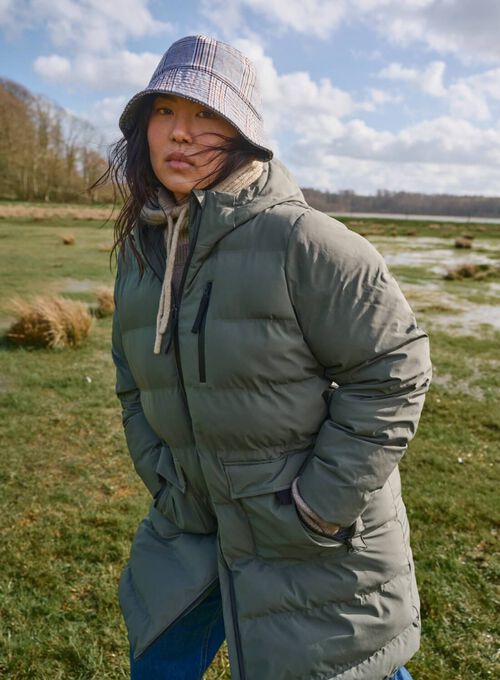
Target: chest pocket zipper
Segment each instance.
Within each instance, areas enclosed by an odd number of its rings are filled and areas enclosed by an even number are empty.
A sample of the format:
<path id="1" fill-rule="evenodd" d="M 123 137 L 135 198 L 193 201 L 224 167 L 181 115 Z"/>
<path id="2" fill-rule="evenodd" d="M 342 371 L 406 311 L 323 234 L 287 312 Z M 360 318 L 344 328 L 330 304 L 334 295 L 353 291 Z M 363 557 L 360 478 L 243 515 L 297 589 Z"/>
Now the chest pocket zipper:
<path id="1" fill-rule="evenodd" d="M 212 282 L 210 281 L 205 284 L 197 315 L 192 328 L 192 333 L 198 334 L 198 353 L 199 373 L 200 383 L 206 383 L 205 342 L 205 331 L 206 321 L 212 286 Z"/>

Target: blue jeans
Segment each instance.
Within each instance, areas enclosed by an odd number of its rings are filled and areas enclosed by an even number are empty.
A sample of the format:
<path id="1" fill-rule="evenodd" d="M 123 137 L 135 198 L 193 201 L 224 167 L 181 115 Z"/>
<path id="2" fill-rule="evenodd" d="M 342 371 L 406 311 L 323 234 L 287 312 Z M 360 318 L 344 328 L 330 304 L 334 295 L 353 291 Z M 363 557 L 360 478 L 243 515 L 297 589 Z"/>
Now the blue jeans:
<path id="1" fill-rule="evenodd" d="M 136 660 L 130 654 L 131 680 L 200 680 L 212 661 L 225 638 L 220 591 L 218 585 L 198 606 L 179 619 L 174 625 L 169 628 Z M 403 666 L 389 680 L 413 680 L 407 670 Z"/>
<path id="2" fill-rule="evenodd" d="M 130 654 L 131 680 L 200 680 L 225 639 L 225 635 L 220 590 L 218 584 L 199 605 L 178 620 L 174 625 L 170 627 L 136 660 Z"/>

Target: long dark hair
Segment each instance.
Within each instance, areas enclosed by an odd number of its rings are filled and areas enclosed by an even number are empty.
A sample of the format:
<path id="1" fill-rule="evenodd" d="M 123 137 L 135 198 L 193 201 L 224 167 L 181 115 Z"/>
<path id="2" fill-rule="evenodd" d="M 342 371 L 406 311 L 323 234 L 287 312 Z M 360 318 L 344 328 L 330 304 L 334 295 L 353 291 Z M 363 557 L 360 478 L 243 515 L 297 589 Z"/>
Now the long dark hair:
<path id="1" fill-rule="evenodd" d="M 123 204 L 114 225 L 114 243 L 111 255 L 116 255 L 120 252 L 124 252 L 126 245 L 129 245 L 143 272 L 144 262 L 130 234 L 138 223 L 142 207 L 148 202 L 155 202 L 158 188 L 160 184 L 151 167 L 147 137 L 147 127 L 152 106 L 156 94 L 144 97 L 137 115 L 135 128 L 127 138 L 123 137 L 110 148 L 108 159 L 108 167 L 92 188 L 111 182 L 114 190 L 114 206 L 121 197 Z M 221 143 L 215 147 L 211 146 L 206 148 L 214 149 L 220 153 L 220 160 L 215 172 L 208 176 L 200 179 L 200 183 L 211 179 L 203 188 L 210 189 L 253 159 L 263 160 L 267 158 L 266 152 L 253 145 L 241 135 L 230 137 L 219 135 Z"/>

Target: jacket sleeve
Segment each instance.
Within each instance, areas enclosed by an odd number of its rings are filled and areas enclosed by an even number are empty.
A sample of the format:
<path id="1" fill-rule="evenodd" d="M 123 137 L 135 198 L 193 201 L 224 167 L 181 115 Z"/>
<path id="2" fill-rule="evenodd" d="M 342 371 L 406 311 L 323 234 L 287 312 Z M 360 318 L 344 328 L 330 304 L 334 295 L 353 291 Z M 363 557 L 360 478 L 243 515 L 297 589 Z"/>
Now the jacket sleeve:
<path id="1" fill-rule="evenodd" d="M 317 435 L 313 452 L 301 473 L 298 483 L 300 494 L 309 507 L 326 521 L 342 526 L 350 526 L 367 506 L 372 494 L 382 487 L 405 451 L 416 430 L 431 374 L 427 335 L 417 327 L 413 313 L 378 252 L 364 239 L 329 217 L 311 210 L 300 218 L 291 233 L 287 255 L 286 272 L 291 300 L 305 339 L 332 386 L 328 392 L 328 414 Z"/>
<path id="2" fill-rule="evenodd" d="M 122 417 L 125 435 L 130 454 L 137 472 L 153 496 L 161 489 L 161 483 L 156 469 L 161 449 L 165 444 L 156 434 L 147 421 L 142 408 L 139 391 L 126 359 L 123 347 L 121 330 L 116 305 L 116 292 L 117 286 L 115 286 L 115 310 L 113 318 L 112 343 L 112 355 L 116 370 L 116 393 L 120 400 L 122 408 Z M 120 273 L 120 265 L 117 275 L 117 284 Z"/>

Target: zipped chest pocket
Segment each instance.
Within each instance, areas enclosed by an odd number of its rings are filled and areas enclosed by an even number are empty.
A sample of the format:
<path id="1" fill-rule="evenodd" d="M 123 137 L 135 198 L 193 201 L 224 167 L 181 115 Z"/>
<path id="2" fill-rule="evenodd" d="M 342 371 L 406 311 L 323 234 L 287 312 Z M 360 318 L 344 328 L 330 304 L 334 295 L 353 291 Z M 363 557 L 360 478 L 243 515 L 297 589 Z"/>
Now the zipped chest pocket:
<path id="1" fill-rule="evenodd" d="M 210 281 L 205 284 L 197 315 L 192 328 L 192 333 L 198 334 L 198 354 L 199 378 L 201 383 L 206 383 L 206 369 L 205 346 L 205 334 L 206 320 L 212 287 L 212 282 Z"/>

